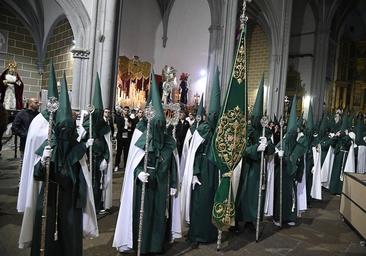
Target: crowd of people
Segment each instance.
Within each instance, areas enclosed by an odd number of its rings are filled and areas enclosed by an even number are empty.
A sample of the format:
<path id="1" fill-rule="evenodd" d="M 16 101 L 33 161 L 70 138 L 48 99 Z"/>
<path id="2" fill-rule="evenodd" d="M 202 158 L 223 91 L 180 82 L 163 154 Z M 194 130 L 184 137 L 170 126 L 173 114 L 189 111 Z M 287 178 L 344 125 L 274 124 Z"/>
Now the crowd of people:
<path id="1" fill-rule="evenodd" d="M 265 218 L 271 219 L 276 226 L 294 226 L 313 200 L 321 200 L 324 188 L 333 194 L 341 194 L 344 172 L 366 173 L 366 126 L 362 114 L 354 117 L 347 113 L 324 114 L 318 123 L 314 123 L 311 105 L 306 119 L 296 116 L 296 96 L 292 101 L 291 110 L 286 120 L 274 118 L 270 120 L 263 118 L 263 81 L 259 88 L 253 110 L 249 115 L 246 127 L 245 151 L 236 167 L 229 173 L 221 173 L 215 162 L 212 150 L 220 111 L 220 96 L 218 84 L 212 88 L 212 95 L 207 109 L 201 102 L 196 113 L 180 112 L 176 129 L 169 129 L 158 89 L 153 80 L 150 93 L 153 116 L 150 109 L 131 109 L 117 106 L 113 117 L 109 109 L 103 107 L 99 78 L 96 79 L 92 104 L 94 109 L 84 110 L 77 114 L 71 110 L 67 92 L 66 78 L 62 80 L 60 94 L 57 89 L 54 71 L 51 66 L 48 93 L 50 105 L 40 113 L 38 99 L 29 99 L 27 108 L 18 114 L 13 124 L 13 131 L 20 136 L 23 161 L 18 198 L 17 211 L 24 213 L 19 241 L 19 248 L 31 246 L 32 255 L 38 255 L 45 251 L 47 255 L 82 255 L 82 237 L 97 237 L 99 233 L 97 214 L 107 214 L 112 205 L 113 172 L 124 171 L 118 217 L 112 246 L 120 252 L 134 250 L 140 253 L 163 253 L 167 244 L 183 236 L 186 227 L 187 240 L 194 249 L 201 243 L 215 243 L 227 228 L 219 225 L 218 219 L 225 218 L 229 211 L 228 225 L 231 232 L 239 232 L 244 228 L 258 230 L 258 223 Z M 234 204 L 229 210 L 216 202 L 218 188 L 223 177 L 229 177 L 230 191 Z M 117 149 L 113 149 L 112 139 L 116 139 Z M 52 107 L 52 102 L 56 97 L 59 104 Z"/>

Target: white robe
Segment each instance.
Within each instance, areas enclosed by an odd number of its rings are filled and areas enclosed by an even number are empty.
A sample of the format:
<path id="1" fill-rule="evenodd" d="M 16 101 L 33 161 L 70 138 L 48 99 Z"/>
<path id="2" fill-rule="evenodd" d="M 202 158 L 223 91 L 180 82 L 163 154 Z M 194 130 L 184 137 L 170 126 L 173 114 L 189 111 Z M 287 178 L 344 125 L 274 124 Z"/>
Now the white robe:
<path id="1" fill-rule="evenodd" d="M 307 199 L 306 180 L 306 170 L 307 164 L 306 159 L 306 155 L 303 156 L 304 160 L 304 166 L 302 180 L 297 185 L 297 208 L 298 212 L 302 212 L 306 210 L 307 210 Z"/>
<path id="2" fill-rule="evenodd" d="M 344 172 L 355 173 L 356 166 L 355 165 L 355 154 L 354 149 L 355 145 L 354 142 L 352 142 L 350 147 L 348 153 L 344 168 Z"/>
<path id="3" fill-rule="evenodd" d="M 357 173 L 366 173 L 366 146 L 362 145 L 359 145 L 358 148 L 357 166 Z"/>
<path id="4" fill-rule="evenodd" d="M 31 191 L 41 189 L 38 186 L 38 182 L 34 181 L 33 176 L 34 165 L 38 162 L 35 152 L 43 143 L 47 139 L 48 135 L 48 131 L 49 123 L 40 112 L 32 121 L 29 127 L 24 153 L 21 175 L 20 185 L 18 194 L 17 207 L 17 212 L 24 212 L 26 208 L 26 205 L 33 205 L 32 201 L 37 199 L 30 196 L 34 193 Z"/>
<path id="5" fill-rule="evenodd" d="M 181 173 L 180 180 L 183 181 L 183 177 L 187 160 L 189 148 L 190 146 L 190 142 L 193 135 L 190 129 L 187 130 L 187 131 L 183 145 L 183 147 L 180 162 L 180 167 Z"/>
<path id="6" fill-rule="evenodd" d="M 121 193 L 120 206 L 114 237 L 112 247 L 114 247 L 120 252 L 127 251 L 133 249 L 133 218 L 134 186 L 135 182 L 134 175 L 134 171 L 139 163 L 143 160 L 145 154 L 144 150 L 134 145 L 143 133 L 136 128 L 132 137 L 128 156 L 125 170 L 125 174 Z M 181 225 L 179 188 L 176 197 L 173 198 L 172 211 L 172 221 L 171 232 L 172 239 L 181 238 L 182 234 Z M 178 170 L 178 174 L 180 173 L 179 168 L 179 159 L 177 151 L 175 149 L 174 154 Z"/>
<path id="7" fill-rule="evenodd" d="M 334 161 L 334 148 L 330 146 L 323 164 L 321 168 L 321 178 L 322 186 L 328 189 L 329 189 L 330 182 L 332 169 Z"/>
<path id="8" fill-rule="evenodd" d="M 183 176 L 182 184 L 181 189 L 181 200 L 182 218 L 185 222 L 189 224 L 190 222 L 190 205 L 191 197 L 192 183 L 193 173 L 194 161 L 197 150 L 202 143 L 204 142 L 204 138 L 201 137 L 197 130 L 193 134 L 192 138 L 187 155 L 185 168 Z"/>
<path id="9" fill-rule="evenodd" d="M 111 132 L 110 132 L 106 134 L 105 133 L 104 137 L 107 143 L 109 151 L 109 157 L 108 166 L 106 170 L 104 171 L 103 190 L 102 195 L 103 199 L 103 203 L 104 209 L 110 209 L 112 206 L 112 188 L 113 162 L 113 154 L 111 136 Z"/>
<path id="10" fill-rule="evenodd" d="M 264 207 L 264 215 L 267 216 L 273 216 L 274 202 L 274 177 L 275 179 L 274 170 L 274 155 L 271 155 L 267 160 L 267 176 L 266 193 Z"/>
<path id="11" fill-rule="evenodd" d="M 312 182 L 312 186 L 310 194 L 312 198 L 319 200 L 323 199 L 322 198 L 322 192 L 321 185 L 322 187 L 321 180 L 321 150 L 317 151 L 316 147 L 313 147 L 312 149 L 313 153 L 313 157 L 314 165 L 312 169 L 313 177 Z"/>

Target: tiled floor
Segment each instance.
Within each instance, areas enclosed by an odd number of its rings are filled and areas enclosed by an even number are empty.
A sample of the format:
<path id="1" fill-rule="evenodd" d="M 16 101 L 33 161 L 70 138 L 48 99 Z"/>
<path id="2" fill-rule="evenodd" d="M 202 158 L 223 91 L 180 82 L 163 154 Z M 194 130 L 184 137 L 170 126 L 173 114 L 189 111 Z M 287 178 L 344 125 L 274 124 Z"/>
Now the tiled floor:
<path id="1" fill-rule="evenodd" d="M 311 203 L 312 207 L 304 214 L 299 224 L 293 228 L 286 227 L 280 230 L 272 225 L 271 221 L 266 221 L 263 226 L 264 230 L 260 242 L 255 242 L 255 233 L 250 230 L 244 230 L 240 234 L 224 233 L 222 250 L 216 253 L 216 244 L 200 245 L 198 249 L 191 250 L 183 238 L 170 246 L 165 255 L 291 255 L 313 255 L 317 256 L 326 255 L 366 255 L 366 247 L 360 246 L 361 238 L 346 223 L 342 222 L 338 210 L 340 198 L 324 192 L 324 200 Z M 22 217 L 16 210 L 18 175 L 17 169 L 18 161 L 8 160 L 14 154 L 6 150 L 0 160 L 0 256 L 7 256 L 30 255 L 29 249 L 19 250 L 17 244 Z M 117 217 L 122 179 L 122 172 L 114 173 L 113 189 L 114 205 L 111 214 L 99 219 L 100 238 L 84 241 L 84 255 L 88 256 L 101 255 L 119 255 L 111 246 Z"/>

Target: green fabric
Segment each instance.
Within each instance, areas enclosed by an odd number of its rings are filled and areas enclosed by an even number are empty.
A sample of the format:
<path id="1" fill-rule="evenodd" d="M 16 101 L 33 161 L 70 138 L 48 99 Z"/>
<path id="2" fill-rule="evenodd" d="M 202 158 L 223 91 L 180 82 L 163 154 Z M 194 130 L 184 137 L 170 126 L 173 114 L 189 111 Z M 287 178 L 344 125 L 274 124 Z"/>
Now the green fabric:
<path id="1" fill-rule="evenodd" d="M 72 116 L 72 112 L 69 99 L 66 77 L 65 73 L 63 74 L 63 78 L 61 81 L 61 89 L 59 99 L 59 107 L 57 111 L 56 118 L 56 125 L 62 123 L 62 122 L 73 123 Z"/>
<path id="2" fill-rule="evenodd" d="M 238 221 L 252 222 L 256 221 L 258 205 L 260 172 L 261 152 L 256 151 L 259 145 L 259 139 L 262 135 L 262 130 L 250 126 L 248 127 L 247 146 L 245 152 L 245 157 L 243 163 L 239 186 L 237 195 L 237 212 L 239 216 L 237 216 Z M 268 129 L 266 129 L 265 137 L 267 138 L 268 145 L 264 153 L 265 157 L 271 155 L 276 151 L 271 139 L 272 132 Z M 265 191 L 262 191 L 261 206 L 261 216 L 263 217 L 265 197 Z"/>
<path id="3" fill-rule="evenodd" d="M 263 105 L 264 87 L 264 74 L 262 74 L 262 76 L 258 90 L 255 102 L 254 104 L 252 114 L 251 112 L 252 117 L 257 117 L 262 118 L 263 114 Z"/>
<path id="4" fill-rule="evenodd" d="M 340 136 L 335 136 L 333 137 L 334 145 L 334 160 L 331 174 L 329 187 L 329 191 L 334 194 L 341 194 L 343 182 L 340 179 L 341 173 L 343 173 L 348 154 L 348 151 L 351 145 L 351 138 L 343 133 L 342 132 Z"/>
<path id="5" fill-rule="evenodd" d="M 355 143 L 359 146 L 362 145 L 366 146 L 366 143 L 363 138 L 366 136 L 366 127 L 364 123 L 363 119 L 356 119 L 355 121 L 355 125 L 354 130 L 356 137 Z"/>
<path id="6" fill-rule="evenodd" d="M 58 99 L 59 95 L 58 96 L 57 84 L 54 67 L 53 62 L 50 64 L 50 68 L 48 80 L 48 100 L 50 97 L 54 97 Z M 50 113 L 49 112 L 46 107 L 46 109 L 41 112 L 45 119 L 48 120 L 49 120 Z"/>
<path id="7" fill-rule="evenodd" d="M 152 79 L 152 83 L 150 88 L 151 90 L 151 100 L 152 106 L 154 110 L 154 118 L 152 119 L 157 120 L 164 121 L 165 123 L 165 115 L 162 107 L 161 100 L 158 87 L 155 79 Z"/>
<path id="8" fill-rule="evenodd" d="M 312 148 L 317 146 L 319 142 L 318 138 L 314 137 L 315 130 L 313 118 L 313 116 L 312 105 L 310 101 L 309 105 L 308 116 L 304 133 L 306 138 L 306 142 L 307 150 L 305 158 L 306 156 L 306 187 L 307 197 L 308 203 L 311 198 L 310 195 L 312 184 L 313 175 L 312 173 L 312 169 L 314 165 L 313 152 Z"/>
<path id="9" fill-rule="evenodd" d="M 202 94 L 201 97 L 199 106 L 197 112 L 196 117 L 199 116 L 201 117 L 201 120 L 203 120 L 203 116 L 205 113 L 204 107 L 203 105 L 204 101 L 203 96 L 204 98 L 204 94 Z"/>
<path id="10" fill-rule="evenodd" d="M 297 128 L 296 108 L 297 104 L 296 96 L 294 96 L 293 102 L 292 102 L 290 114 L 287 127 L 287 132 L 296 132 Z"/>
<path id="11" fill-rule="evenodd" d="M 94 87 L 94 92 L 93 96 L 92 103 L 95 109 L 95 112 L 103 112 L 104 110 L 102 96 L 101 88 L 100 83 L 99 75 L 97 72 L 97 74 Z"/>
<path id="12" fill-rule="evenodd" d="M 213 83 L 211 87 L 211 94 L 208 111 L 208 121 L 213 130 L 216 128 L 218 118 L 221 107 L 220 102 L 220 97 L 221 93 L 220 88 L 219 71 L 217 66 L 214 76 L 214 78 Z"/>
<path id="13" fill-rule="evenodd" d="M 236 50 L 235 59 L 231 74 L 231 77 L 223 106 L 220 115 L 217 127 L 212 140 L 213 153 L 216 165 L 220 170 L 223 175 L 219 187 L 216 192 L 213 213 L 213 220 L 216 226 L 220 229 L 225 229 L 234 224 L 235 220 L 235 208 L 232 193 L 230 176 L 233 170 L 239 162 L 245 150 L 245 145 L 243 139 L 246 127 L 247 115 L 247 87 L 246 74 L 239 71 L 246 72 L 246 65 L 243 61 L 246 56 L 246 24 L 241 32 L 238 46 Z M 230 148 L 230 151 L 226 153 L 222 152 L 222 148 L 226 149 Z M 229 138 L 239 142 L 233 143 L 227 140 Z M 225 141 L 226 145 L 223 145 L 217 141 Z M 229 129 L 224 129 L 225 123 Z M 224 121 L 229 119 L 231 121 Z M 221 138 L 217 136 L 222 136 Z"/>
<path id="14" fill-rule="evenodd" d="M 349 130 L 352 126 L 352 120 L 350 116 L 351 115 L 344 115 L 342 121 L 341 130 L 344 131 Z"/>
<path id="15" fill-rule="evenodd" d="M 170 228 L 169 224 L 172 220 L 166 218 L 166 212 L 171 219 L 171 208 L 169 194 L 169 188 L 177 188 L 178 184 L 177 180 L 178 174 L 175 159 L 173 155 L 173 151 L 175 148 L 175 140 L 166 139 L 164 140 L 165 144 L 159 152 L 153 150 L 149 151 L 147 164 L 148 168 L 147 171 L 150 175 L 146 184 L 145 197 L 144 212 L 141 253 L 162 253 L 166 244 L 170 241 Z M 137 179 L 138 174 L 144 170 L 144 158 L 135 170 L 135 188 L 133 224 L 133 243 L 136 250 L 137 244 L 140 210 L 141 206 L 141 194 L 142 184 L 138 178 Z"/>
<path id="16" fill-rule="evenodd" d="M 202 185 L 196 185 L 194 190 L 192 190 L 191 194 L 190 217 L 190 224 L 188 234 L 188 240 L 192 242 L 210 243 L 217 241 L 217 228 L 213 225 L 211 216 L 214 202 L 215 193 L 217 189 L 219 177 L 219 173 L 217 168 L 209 159 L 210 151 L 212 150 L 211 146 L 211 142 L 213 131 L 207 122 L 203 122 L 197 129 L 198 132 L 205 140 L 198 148 L 195 155 L 193 171 L 193 175 L 197 176 Z"/>
<path id="17" fill-rule="evenodd" d="M 157 86 L 156 80 L 154 72 L 154 70 L 152 70 L 151 77 L 150 76 L 151 86 L 152 86 L 153 83 L 155 87 L 156 86 Z M 152 92 L 151 94 L 152 89 L 151 87 L 150 88 L 146 102 L 146 104 L 148 104 L 151 102 Z"/>
<path id="18" fill-rule="evenodd" d="M 283 167 L 283 171 L 282 182 L 283 186 L 282 195 L 282 223 L 295 222 L 297 217 L 297 184 L 301 179 L 303 173 L 304 167 L 304 155 L 306 151 L 306 148 L 303 143 L 295 142 L 294 148 L 288 147 L 294 143 L 289 143 L 289 140 L 294 140 L 290 136 L 283 139 L 284 148 Z M 278 157 L 276 157 L 275 168 L 275 182 L 274 187 L 275 191 L 274 196 L 274 217 L 275 221 L 279 221 L 280 197 L 280 165 Z"/>
<path id="19" fill-rule="evenodd" d="M 48 190 L 48 194 L 46 240 L 46 251 L 45 255 L 57 255 L 61 256 L 66 255 L 77 256 L 82 255 L 83 248 L 82 243 L 82 237 L 83 233 L 82 226 L 82 208 L 85 207 L 86 199 L 86 182 L 79 163 L 72 164 L 69 162 L 65 163 L 64 169 L 56 171 L 55 166 L 51 161 L 50 174 L 50 180 Z M 41 228 L 44 192 L 44 183 L 37 199 L 37 205 L 33 230 L 33 238 L 31 252 L 32 256 L 40 255 Z M 34 178 L 37 180 L 44 180 L 44 168 L 40 162 L 35 167 Z M 68 176 L 64 176 L 63 173 L 69 173 L 72 172 L 78 177 L 76 183 L 73 183 Z M 57 226 L 58 234 L 58 240 L 54 242 L 54 236 L 56 225 L 56 210 L 57 208 L 58 220 Z M 57 189 L 58 191 L 58 201 L 57 198 Z"/>
<path id="20" fill-rule="evenodd" d="M 53 97 L 58 98 L 57 82 L 56 79 L 55 71 L 53 63 L 53 61 L 50 65 L 49 75 L 48 80 L 48 98 Z"/>
<path id="21" fill-rule="evenodd" d="M 311 101 L 309 105 L 308 116 L 306 125 L 306 129 L 310 131 L 311 131 L 315 128 L 314 126 L 313 113 Z"/>

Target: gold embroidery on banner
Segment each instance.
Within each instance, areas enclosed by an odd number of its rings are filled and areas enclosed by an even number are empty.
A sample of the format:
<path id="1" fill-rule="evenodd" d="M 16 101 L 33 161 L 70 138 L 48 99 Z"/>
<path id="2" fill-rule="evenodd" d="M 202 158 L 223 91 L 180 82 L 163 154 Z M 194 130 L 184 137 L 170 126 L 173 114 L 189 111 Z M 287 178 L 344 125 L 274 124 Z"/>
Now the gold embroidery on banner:
<path id="1" fill-rule="evenodd" d="M 242 151 L 244 150 L 246 143 L 246 122 L 244 113 L 240 111 L 240 109 L 237 105 L 233 110 L 229 110 L 229 111 L 223 114 L 219 121 L 216 131 L 217 134 L 215 142 L 218 156 L 219 156 L 220 160 L 226 164 L 229 170 L 233 170 L 242 157 Z"/>
<path id="2" fill-rule="evenodd" d="M 246 43 L 245 36 L 244 34 L 241 38 L 241 40 L 237 54 L 235 62 L 233 76 L 239 83 L 239 84 L 246 80 Z"/>
<path id="3" fill-rule="evenodd" d="M 213 217 L 220 220 L 224 225 L 230 226 L 232 221 L 232 217 L 234 217 L 235 211 L 233 202 L 228 202 L 227 198 L 226 200 L 221 203 L 215 203 L 214 206 L 213 213 Z"/>

